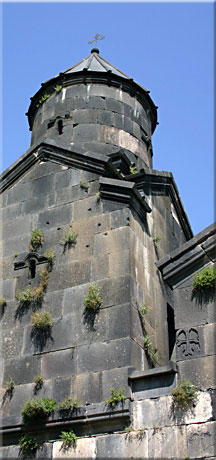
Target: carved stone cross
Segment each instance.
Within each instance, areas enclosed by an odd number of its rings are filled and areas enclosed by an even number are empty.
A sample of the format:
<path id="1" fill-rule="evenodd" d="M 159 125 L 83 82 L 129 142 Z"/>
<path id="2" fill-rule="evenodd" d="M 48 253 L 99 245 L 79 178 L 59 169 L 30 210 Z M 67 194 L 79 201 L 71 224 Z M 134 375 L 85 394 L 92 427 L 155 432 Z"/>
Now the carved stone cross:
<path id="1" fill-rule="evenodd" d="M 189 330 L 180 330 L 177 335 L 176 342 L 177 347 L 180 349 L 181 353 L 183 356 L 188 357 L 192 356 L 195 352 L 199 352 L 200 350 L 200 343 L 198 331 L 194 328 L 190 328 Z"/>

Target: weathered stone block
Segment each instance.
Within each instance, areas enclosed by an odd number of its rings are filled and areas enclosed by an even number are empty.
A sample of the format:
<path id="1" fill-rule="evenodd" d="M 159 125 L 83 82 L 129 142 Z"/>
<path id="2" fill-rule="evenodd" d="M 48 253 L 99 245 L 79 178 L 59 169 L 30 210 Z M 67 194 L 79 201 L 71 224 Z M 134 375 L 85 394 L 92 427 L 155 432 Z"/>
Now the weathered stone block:
<path id="1" fill-rule="evenodd" d="M 62 449 L 62 443 L 60 442 L 54 442 L 53 447 L 53 457 L 51 457 L 55 459 L 64 458 L 75 458 L 73 459 L 82 458 L 86 459 L 88 458 L 95 459 L 96 457 L 96 438 L 81 438 L 77 440 L 77 444 L 76 447 L 71 447 L 68 449 Z"/>
<path id="2" fill-rule="evenodd" d="M 55 175 L 53 174 L 45 176 L 44 176 L 34 180 L 31 183 L 32 192 L 32 196 L 38 196 L 54 192 L 55 180 Z"/>
<path id="3" fill-rule="evenodd" d="M 106 111 L 107 110 L 103 110 L 99 112 L 97 117 L 100 124 L 104 124 L 106 125 L 113 126 L 114 122 L 113 116 L 112 112 Z"/>
<path id="4" fill-rule="evenodd" d="M 78 141 L 89 141 L 87 142 L 93 141 L 97 141 L 100 137 L 100 129 L 99 125 L 93 124 L 86 124 L 82 123 L 84 124 L 78 124 L 78 125 L 74 127 L 73 135 L 73 139 L 75 142 Z"/>
<path id="5" fill-rule="evenodd" d="M 89 84 L 88 87 L 89 94 L 90 98 L 93 96 L 98 96 L 115 99 L 117 95 L 117 92 L 118 90 L 112 87 L 108 87 L 107 85 L 97 84 Z"/>
<path id="6" fill-rule="evenodd" d="M 103 304 L 104 307 L 116 305 L 118 305 L 122 303 L 127 303 L 130 298 L 130 287 L 131 279 L 129 275 L 128 275 L 117 278 L 114 278 L 106 279 L 102 282 L 101 280 L 100 285 L 102 285 L 102 290 L 101 292 Z"/>
<path id="7" fill-rule="evenodd" d="M 184 458 L 188 455 L 188 451 L 186 439 L 186 426 L 181 426 L 179 427 L 175 426 L 163 428 L 159 428 L 159 430 L 157 426 L 152 430 L 148 430 L 148 454 L 149 458 Z"/>
<path id="8" fill-rule="evenodd" d="M 112 115 L 113 115 L 112 119 L 113 117 L 113 126 L 114 126 L 119 129 L 123 129 L 124 123 L 124 115 L 123 115 L 119 113 L 114 113 L 113 111 Z"/>
<path id="9" fill-rule="evenodd" d="M 88 109 L 76 110 L 73 111 L 73 122 L 74 124 L 85 123 L 96 123 L 97 119 L 97 111 L 89 108 Z"/>
<path id="10" fill-rule="evenodd" d="M 74 201 L 81 200 L 87 196 L 88 196 L 88 190 L 84 189 L 81 188 L 80 185 L 76 185 L 76 186 L 69 187 L 65 189 L 61 190 L 60 189 L 56 195 L 56 202 L 57 206 L 64 204 L 66 204 Z"/>
<path id="11" fill-rule="evenodd" d="M 77 202 L 74 202 L 73 221 L 78 221 L 84 218 L 86 218 L 90 217 L 94 215 L 97 215 L 102 213 L 102 205 L 101 201 L 98 202 L 97 198 L 94 196 L 87 198 Z"/>
<path id="12" fill-rule="evenodd" d="M 216 353 L 216 324 L 208 324 L 202 328 L 203 332 L 204 340 L 204 351 L 205 355 L 211 355 Z"/>
<path id="13" fill-rule="evenodd" d="M 147 431 L 138 434 L 136 433 L 127 433 L 116 434 L 101 436 L 97 438 L 97 458 L 133 458 L 135 453 L 136 458 L 148 458 L 148 444 Z"/>
<path id="14" fill-rule="evenodd" d="M 130 220 L 131 212 L 129 208 L 123 208 L 125 209 L 113 211 L 111 214 L 111 230 L 120 227 L 129 226 L 130 224 Z"/>
<path id="15" fill-rule="evenodd" d="M 20 450 L 19 446 L 15 445 L 11 445 L 9 446 L 5 446 L 0 448 L 0 458 L 5 459 L 19 458 Z"/>
<path id="16" fill-rule="evenodd" d="M 88 108 L 99 109 L 105 109 L 105 98 L 98 96 L 100 97 L 95 96 L 91 96 L 88 101 L 87 99 L 86 102 Z"/>
<path id="17" fill-rule="evenodd" d="M 21 349 L 22 351 L 23 335 L 23 329 L 24 328 L 20 327 L 19 328 L 7 329 L 4 330 L 2 334 L 2 342 L 1 351 L 3 360 L 6 360 L 20 357 Z"/>
<path id="18" fill-rule="evenodd" d="M 0 296 L 6 299 L 6 301 L 14 300 L 15 291 L 16 283 L 16 279 L 7 279 L 5 280 L 0 280 Z"/>
<path id="19" fill-rule="evenodd" d="M 173 400 L 172 396 L 165 396 L 154 399 L 147 399 L 133 402 L 133 429 L 153 428 L 154 426 L 161 427 L 206 422 L 212 418 L 211 398 L 209 393 L 199 393 L 197 401 L 193 407 L 186 410 L 176 409 L 173 404 Z"/>
<path id="20" fill-rule="evenodd" d="M 114 367 L 125 367 L 131 363 L 131 348 L 132 344 L 130 338 L 114 340 L 110 342 L 101 342 L 99 346 L 98 343 L 93 343 L 90 345 L 86 345 L 79 347 L 78 352 L 78 359 L 77 363 L 78 369 L 78 373 L 86 372 L 91 371 L 97 371 L 101 370 L 110 369 Z"/>
<path id="21" fill-rule="evenodd" d="M 33 197 L 29 200 L 24 201 L 22 204 L 22 209 L 24 213 L 28 213 L 31 214 L 36 213 L 38 212 L 54 206 L 55 204 L 55 200 L 56 198 L 54 193 L 50 193 L 52 194 L 41 195 L 39 200 L 38 197 Z"/>
<path id="22" fill-rule="evenodd" d="M 31 184 L 30 182 L 22 184 L 22 183 L 15 184 L 8 192 L 8 205 L 18 202 L 19 203 L 23 201 L 28 198 L 28 199 L 33 196 Z"/>
<path id="23" fill-rule="evenodd" d="M 57 351 L 54 353 L 49 353 L 42 356 L 41 365 L 41 373 L 44 377 L 46 379 L 58 378 L 72 375 L 76 373 L 76 351 L 74 347 L 70 349 L 61 351 Z"/>
<path id="24" fill-rule="evenodd" d="M 197 306 L 195 301 L 191 301 L 191 288 L 186 288 L 184 289 L 176 289 L 174 292 L 174 299 L 176 307 L 175 308 L 175 325 L 176 329 L 184 328 L 189 324 L 193 325 L 193 326 L 205 324 L 207 321 L 207 306 L 203 304 L 202 308 Z"/>
<path id="25" fill-rule="evenodd" d="M 10 236 L 14 234 L 14 230 L 16 231 L 16 235 L 29 233 L 30 235 L 31 221 L 31 216 L 22 216 L 15 219 L 11 219 L 5 222 L 2 228 L 2 235 L 3 239 L 8 240 L 6 239 L 11 237 Z"/>
<path id="26" fill-rule="evenodd" d="M 66 89 L 66 98 L 75 97 L 80 97 L 78 96 L 86 97 L 87 95 L 87 86 L 81 84 L 79 85 L 75 85 L 71 86 Z"/>
<path id="27" fill-rule="evenodd" d="M 122 102 L 119 101 L 115 99 L 111 98 L 106 98 L 105 102 L 106 104 L 106 109 L 112 112 L 116 112 L 117 113 L 122 114 L 124 109 Z"/>
<path id="28" fill-rule="evenodd" d="M 24 342 L 22 355 L 26 355 L 57 350 L 64 349 L 74 346 L 74 339 L 72 331 L 73 322 L 72 321 L 73 319 L 71 315 L 66 316 L 61 318 L 56 319 L 51 330 L 41 330 L 31 326 L 25 328 Z"/>
<path id="29" fill-rule="evenodd" d="M 103 212 L 105 213 L 109 213 L 117 210 L 121 210 L 125 208 L 126 207 L 125 204 L 111 201 L 107 200 L 103 202 Z"/>
<path id="30" fill-rule="evenodd" d="M 192 359 L 184 361 L 179 361 L 178 363 L 179 375 L 182 380 L 190 379 L 192 383 L 200 389 L 216 388 L 215 362 L 215 356 L 210 356 Z"/>
<path id="31" fill-rule="evenodd" d="M 52 397 L 56 399 L 57 403 L 61 402 L 62 401 L 66 398 L 71 396 L 74 397 L 74 394 L 71 395 L 72 383 L 72 378 L 70 377 L 66 377 L 64 378 L 57 378 L 52 381 L 53 393 Z"/>
<path id="32" fill-rule="evenodd" d="M 56 274 L 54 271 L 50 273 L 49 282 L 49 290 L 51 291 L 53 290 L 64 289 L 89 282 L 90 280 L 90 271 L 91 267 L 89 258 L 80 262 L 75 262 L 67 265 L 63 267 L 61 265 L 61 269 Z"/>
<path id="33" fill-rule="evenodd" d="M 187 442 L 188 446 L 187 450 L 187 454 L 189 457 L 196 458 L 211 457 L 216 454 L 216 447 L 215 443 L 216 435 L 216 422 L 210 422 L 203 424 L 194 424 L 187 427 Z"/>
<path id="34" fill-rule="evenodd" d="M 125 392 L 126 397 L 129 398 L 130 396 L 130 389 L 128 385 L 128 367 L 122 367 L 124 368 L 120 368 L 105 370 L 102 373 L 102 400 L 105 400 L 104 401 L 110 397 L 110 387 L 114 387 L 116 391 L 119 391 L 120 387 L 123 387 Z"/>
<path id="35" fill-rule="evenodd" d="M 128 227 L 121 227 L 110 231 L 103 234 L 97 235 L 95 237 L 95 249 L 94 251 L 96 257 L 101 256 L 101 254 L 111 253 L 119 251 L 122 251 L 130 247 L 130 241 L 131 229 Z"/>
<path id="36" fill-rule="evenodd" d="M 12 360 L 5 361 L 4 376 L 4 381 L 8 381 L 11 376 L 14 380 L 16 385 L 32 382 L 34 377 L 37 375 L 40 375 L 40 356 L 27 356 L 29 357 L 19 358 L 19 360 L 15 359 L 10 359 Z"/>
<path id="37" fill-rule="evenodd" d="M 130 273 L 131 269 L 130 251 L 127 249 L 120 251 L 116 252 L 112 252 L 112 253 L 108 255 L 108 276 L 111 277 L 117 277 L 122 276 L 128 273 Z"/>
<path id="38" fill-rule="evenodd" d="M 105 255 L 101 257 L 97 257 L 97 259 L 93 258 L 91 268 L 91 281 L 95 281 L 94 282 L 101 279 L 107 278 L 110 276 L 109 261 L 109 257 L 106 253 Z M 116 276 L 116 273 L 113 273 L 114 276 Z"/>
<path id="39" fill-rule="evenodd" d="M 49 226 L 49 228 L 60 225 L 68 223 L 71 223 L 72 219 L 72 206 L 73 205 L 69 204 L 67 205 L 61 206 L 39 213 L 37 217 L 37 227 L 39 228 L 43 228 Z"/>
<path id="40" fill-rule="evenodd" d="M 16 203 L 1 209 L 1 219 L 4 225 L 5 221 L 6 221 L 10 219 L 13 219 L 20 216 L 21 214 L 22 207 L 22 203 Z"/>
<path id="41" fill-rule="evenodd" d="M 83 302 L 85 294 L 88 288 L 88 287 L 88 284 L 80 285 L 70 288 L 64 290 L 63 309 L 64 314 L 67 314 L 73 312 L 73 311 L 78 312 L 83 306 Z"/>
<path id="42" fill-rule="evenodd" d="M 16 385 L 14 391 L 13 390 L 13 395 L 10 401 L 10 415 L 17 416 L 21 415 L 21 411 L 22 407 L 28 399 L 33 399 L 34 395 L 34 386 L 33 382 L 28 384 L 22 385 Z"/>
<path id="43" fill-rule="evenodd" d="M 73 378 L 72 393 L 74 397 L 80 400 L 81 405 L 90 404 L 102 401 L 102 376 L 101 372 L 91 372 L 89 373 L 83 373 L 78 375 Z"/>
<path id="44" fill-rule="evenodd" d="M 16 252 L 21 253 L 26 252 L 27 249 L 29 244 L 29 235 L 27 234 L 25 235 L 20 235 L 18 239 L 17 236 L 14 238 L 9 238 L 6 240 L 2 242 L 1 254 L 5 257 L 11 256 L 15 254 Z"/>
<path id="45" fill-rule="evenodd" d="M 71 185 L 71 169 L 66 169 L 68 170 L 64 170 L 55 175 L 55 191 L 58 191 L 67 187 Z"/>

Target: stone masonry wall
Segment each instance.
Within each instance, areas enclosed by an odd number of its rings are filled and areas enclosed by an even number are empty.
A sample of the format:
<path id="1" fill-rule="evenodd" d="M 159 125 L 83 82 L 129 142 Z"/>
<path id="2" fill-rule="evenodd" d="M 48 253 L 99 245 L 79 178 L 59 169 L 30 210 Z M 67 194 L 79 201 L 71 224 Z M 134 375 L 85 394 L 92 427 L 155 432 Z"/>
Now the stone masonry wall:
<path id="1" fill-rule="evenodd" d="M 99 153 L 106 154 L 110 154 L 116 151 L 116 147 L 120 147 L 127 150 L 131 155 L 131 159 L 135 162 L 140 157 L 149 168 L 152 164 L 151 153 L 148 148 L 152 133 L 150 120 L 148 116 L 148 107 L 143 107 L 138 100 L 120 89 L 100 84 L 82 84 L 64 87 L 60 93 L 52 92 L 50 96 L 37 110 L 32 131 L 32 136 L 31 145 L 38 143 L 39 138 L 48 138 L 60 141 L 66 145 L 75 145 L 83 152 L 90 150 Z"/>

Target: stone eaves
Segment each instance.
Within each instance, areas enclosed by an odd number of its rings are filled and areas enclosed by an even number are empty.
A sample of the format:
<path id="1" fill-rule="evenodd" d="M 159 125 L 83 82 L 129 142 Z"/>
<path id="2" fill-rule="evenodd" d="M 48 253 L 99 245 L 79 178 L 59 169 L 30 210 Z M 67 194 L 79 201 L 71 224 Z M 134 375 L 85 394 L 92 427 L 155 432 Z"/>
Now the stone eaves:
<path id="1" fill-rule="evenodd" d="M 163 190 L 170 197 L 187 240 L 191 239 L 193 235 L 189 222 L 180 198 L 176 184 L 171 173 L 162 171 L 142 169 L 139 173 L 131 175 L 124 175 L 118 171 L 115 156 L 124 159 L 127 163 L 127 155 L 123 149 L 116 148 L 116 154 L 109 156 L 92 152 L 81 152 L 75 145 L 71 146 L 59 144 L 51 139 L 46 139 L 45 141 L 41 140 L 39 144 L 33 146 L 29 149 L 17 160 L 8 168 L 3 172 L 0 178 L 0 193 L 10 187 L 24 175 L 32 166 L 40 161 L 51 161 L 69 167 L 81 169 L 98 174 L 98 175 L 112 179 L 117 179 L 121 185 L 118 186 L 119 191 L 114 199 L 117 200 L 117 195 L 121 202 L 124 194 L 122 190 L 127 187 L 128 206 L 132 201 L 132 195 L 136 203 L 132 206 L 143 218 L 143 213 L 151 211 L 145 200 L 145 188 L 151 186 L 152 190 Z M 102 193 L 108 197 L 108 191 L 105 192 L 105 188 L 109 186 L 109 194 L 112 187 L 101 183 L 101 186 L 104 190 Z M 133 184 L 130 189 L 131 182 Z"/>
<path id="2" fill-rule="evenodd" d="M 216 250 L 216 225 L 213 223 L 179 248 L 174 250 L 168 255 L 159 260 L 156 265 L 161 272 L 164 280 L 172 288 L 183 279 L 189 276 L 204 265 L 215 262 Z"/>

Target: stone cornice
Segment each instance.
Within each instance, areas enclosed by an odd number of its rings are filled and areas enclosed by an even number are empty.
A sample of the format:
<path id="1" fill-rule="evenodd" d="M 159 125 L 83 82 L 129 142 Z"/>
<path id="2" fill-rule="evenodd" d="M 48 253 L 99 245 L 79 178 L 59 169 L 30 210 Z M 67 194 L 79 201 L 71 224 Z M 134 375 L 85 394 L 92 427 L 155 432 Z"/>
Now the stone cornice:
<path id="1" fill-rule="evenodd" d="M 154 191 L 160 190 L 158 191 L 164 190 L 164 193 L 170 197 L 174 207 L 183 231 L 187 240 L 189 240 L 193 237 L 193 233 L 186 213 L 183 205 L 175 182 L 172 173 L 163 171 L 153 170 L 141 170 L 140 172 L 132 176 L 126 176 L 125 179 L 134 181 L 138 190 L 140 190 L 149 185 Z"/>
<path id="2" fill-rule="evenodd" d="M 2 173 L 0 180 L 0 191 L 1 193 L 12 185 L 18 180 L 35 164 L 40 161 L 47 161 L 49 160 L 65 166 L 86 170 L 101 175 L 107 175 L 114 178 L 121 178 L 120 174 L 112 163 L 111 158 L 102 154 L 98 154 L 93 152 L 88 152 L 82 153 L 74 148 L 66 146 L 59 145 L 51 139 L 45 139 L 25 152 L 21 157 Z"/>
<path id="3" fill-rule="evenodd" d="M 145 220 L 146 212 L 151 212 L 151 209 L 147 203 L 144 197 L 142 198 L 139 192 L 137 191 L 135 183 L 131 182 L 101 177 L 99 180 L 101 198 L 112 201 L 116 201 L 119 203 L 125 203 L 137 213 L 142 220 Z"/>
<path id="4" fill-rule="evenodd" d="M 183 279 L 189 276 L 205 264 L 215 261 L 216 243 L 216 229 L 215 224 L 212 224 L 189 241 L 174 251 L 157 262 L 157 268 L 161 271 L 164 281 L 166 281 L 170 287 L 174 287 Z"/>

